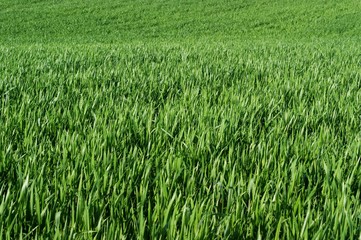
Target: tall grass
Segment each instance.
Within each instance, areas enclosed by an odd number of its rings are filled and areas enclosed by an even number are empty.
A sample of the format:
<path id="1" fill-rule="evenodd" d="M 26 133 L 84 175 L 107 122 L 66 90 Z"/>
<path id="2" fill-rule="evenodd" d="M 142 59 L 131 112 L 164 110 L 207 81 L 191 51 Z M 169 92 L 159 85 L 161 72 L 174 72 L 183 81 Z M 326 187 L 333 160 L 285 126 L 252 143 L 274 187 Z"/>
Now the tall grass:
<path id="1" fill-rule="evenodd" d="M 328 45 L 317 47 L 306 45 L 250 45 L 242 48 L 206 45 L 202 47 L 172 46 L 131 46 L 127 47 L 97 46 L 64 48 L 60 47 L 0 48 L 0 235 L 2 239 L 50 238 L 105 239 L 131 238 L 206 239 L 228 238 L 237 239 L 276 238 L 350 239 L 360 237 L 361 215 L 360 189 L 361 185 L 360 151 L 361 137 L 361 75 L 358 49 Z"/>

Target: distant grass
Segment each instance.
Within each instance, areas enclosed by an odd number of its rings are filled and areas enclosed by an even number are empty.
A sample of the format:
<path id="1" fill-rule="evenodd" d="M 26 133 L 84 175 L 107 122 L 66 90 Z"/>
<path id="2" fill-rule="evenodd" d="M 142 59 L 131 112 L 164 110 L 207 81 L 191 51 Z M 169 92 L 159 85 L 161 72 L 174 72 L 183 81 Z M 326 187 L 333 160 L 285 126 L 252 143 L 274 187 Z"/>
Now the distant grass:
<path id="1" fill-rule="evenodd" d="M 215 41 L 228 40 L 234 41 L 255 39 L 292 40 L 311 40 L 317 38 L 354 38 L 358 40 L 361 33 L 361 28 L 359 23 L 361 6 L 360 2 L 355 0 L 339 1 L 325 1 L 321 0 L 305 1 L 290 1 L 286 0 L 270 1 L 233 0 L 223 1 L 210 0 L 206 1 L 160 1 L 137 0 L 133 1 L 95 0 L 89 1 L 71 0 L 56 1 L 52 0 L 34 1 L 17 0 L 17 1 L 1 0 L 0 5 L 0 43 L 8 44 L 41 43 L 107 43 L 119 43 L 139 41 L 156 41 L 177 42 L 191 40 Z"/>
<path id="2" fill-rule="evenodd" d="M 184 1 L 42 0 L 1 0 L 0 8 L 0 239 L 316 239 L 356 239 L 361 237 L 361 153 L 361 93 L 360 4 L 357 0 L 337 1 L 247 1 Z"/>

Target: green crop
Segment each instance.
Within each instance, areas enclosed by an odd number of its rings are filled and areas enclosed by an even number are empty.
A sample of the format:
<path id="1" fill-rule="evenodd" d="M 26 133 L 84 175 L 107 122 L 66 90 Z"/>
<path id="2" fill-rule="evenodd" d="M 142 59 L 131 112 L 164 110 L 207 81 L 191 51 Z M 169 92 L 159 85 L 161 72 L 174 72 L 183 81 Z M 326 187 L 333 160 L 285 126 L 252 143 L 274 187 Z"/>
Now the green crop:
<path id="1" fill-rule="evenodd" d="M 361 238 L 361 64 L 357 21 L 359 3 L 350 0 L 342 2 L 330 1 L 295 2 L 282 0 L 273 2 L 255 1 L 98 1 L 2 0 L 0 6 L 0 63 L 0 239 L 351 239 Z"/>
<path id="2" fill-rule="evenodd" d="M 199 41 L 207 42 L 260 40 L 265 41 L 275 40 L 292 41 L 323 39 L 328 40 L 342 38 L 360 40 L 361 28 L 359 21 L 361 17 L 361 5 L 359 0 L 311 0 L 302 0 L 298 1 L 282 0 L 267 1 L 263 0 L 166 0 L 75 0 L 0 0 L 0 43 L 13 44 L 52 44 L 56 45 L 108 43 L 135 43 L 152 42 L 159 43 Z"/>
<path id="3" fill-rule="evenodd" d="M 5 238 L 36 237 L 114 238 L 121 236 L 130 238 L 157 237 L 201 239 L 219 237 L 242 238 L 306 238 L 310 236 L 321 238 L 329 236 L 345 240 L 359 235 L 361 209 L 360 198 L 360 118 L 361 80 L 358 59 L 347 54 L 347 48 L 342 51 L 331 47 L 320 50 L 310 46 L 284 46 L 262 47 L 258 46 L 231 50 L 227 46 L 190 48 L 180 47 L 96 47 L 64 49 L 56 48 L 2 49 L 0 94 L 1 98 L 0 138 L 1 154 L 1 233 Z"/>

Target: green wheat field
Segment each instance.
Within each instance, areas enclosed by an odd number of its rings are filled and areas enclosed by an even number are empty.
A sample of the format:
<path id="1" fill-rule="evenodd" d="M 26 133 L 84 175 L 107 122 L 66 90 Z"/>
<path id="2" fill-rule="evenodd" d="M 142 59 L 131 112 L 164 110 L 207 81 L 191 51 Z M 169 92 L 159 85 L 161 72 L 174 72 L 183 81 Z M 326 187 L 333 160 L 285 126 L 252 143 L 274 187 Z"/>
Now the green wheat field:
<path id="1" fill-rule="evenodd" d="M 197 0 L 0 0 L 0 239 L 329 239 L 361 239 L 361 2 L 357 0 L 299 0 Z"/>

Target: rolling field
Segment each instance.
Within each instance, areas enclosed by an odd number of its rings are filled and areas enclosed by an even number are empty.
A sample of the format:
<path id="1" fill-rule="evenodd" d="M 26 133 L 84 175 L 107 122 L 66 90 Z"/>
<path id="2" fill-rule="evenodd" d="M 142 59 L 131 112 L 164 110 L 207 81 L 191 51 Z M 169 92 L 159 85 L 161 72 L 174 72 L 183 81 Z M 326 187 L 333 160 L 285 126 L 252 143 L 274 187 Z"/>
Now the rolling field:
<path id="1" fill-rule="evenodd" d="M 100 1 L 0 0 L 0 239 L 361 239 L 361 59 L 360 34 L 361 4 L 357 1 L 260 1 L 182 1 L 108 0 Z"/>

